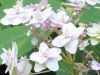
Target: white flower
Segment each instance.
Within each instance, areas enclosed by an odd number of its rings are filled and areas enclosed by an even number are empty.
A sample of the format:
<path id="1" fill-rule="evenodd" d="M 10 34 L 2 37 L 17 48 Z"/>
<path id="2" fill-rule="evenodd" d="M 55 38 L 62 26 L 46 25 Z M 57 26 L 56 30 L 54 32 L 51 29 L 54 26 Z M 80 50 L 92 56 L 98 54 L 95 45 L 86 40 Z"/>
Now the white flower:
<path id="1" fill-rule="evenodd" d="M 66 25 L 63 25 L 62 32 L 62 34 L 56 37 L 52 42 L 53 45 L 57 47 L 65 47 L 65 50 L 72 54 L 76 53 L 78 44 L 78 40 L 79 36 L 83 33 L 84 29 L 84 27 L 80 27 L 76 28 L 72 23 L 68 23 L 68 25 L 64 24 Z"/>
<path id="2" fill-rule="evenodd" d="M 28 24 L 26 25 L 32 25 L 37 28 L 40 27 L 42 27 L 45 22 L 54 12 L 51 7 L 49 7 L 43 10 L 44 11 L 38 10 L 34 11 L 32 17 L 32 18 Z"/>
<path id="3" fill-rule="evenodd" d="M 36 62 L 36 63 L 34 68 L 35 72 L 43 71 L 41 70 L 46 69 L 46 67 L 52 71 L 56 71 L 59 70 L 58 60 L 59 61 L 63 58 L 60 56 L 61 50 L 58 48 L 53 47 L 55 48 L 49 48 L 46 43 L 42 42 L 39 47 L 39 52 L 35 52 L 30 55 L 30 58 L 31 60 Z"/>
<path id="4" fill-rule="evenodd" d="M 31 18 L 32 13 L 33 9 L 31 8 L 30 10 L 27 6 L 25 7 L 22 6 L 18 4 L 12 8 L 6 9 L 4 9 L 4 13 L 6 14 L 0 21 L 3 25 L 12 25 L 10 24 L 15 25 L 19 25 L 19 24 L 28 22 Z"/>
<path id="5" fill-rule="evenodd" d="M 89 40 L 83 40 L 79 45 L 79 49 L 82 50 L 84 50 L 86 46 L 87 47 L 89 44 Z"/>
<path id="6" fill-rule="evenodd" d="M 32 67 L 32 65 L 31 65 L 26 57 L 25 55 L 25 57 L 21 57 L 21 59 L 20 59 L 18 64 L 17 62 L 17 71 L 18 75 L 29 75 L 31 71 Z"/>
<path id="7" fill-rule="evenodd" d="M 82 3 L 80 2 L 85 3 L 86 2 L 91 5 L 97 5 L 95 4 L 100 3 L 100 0 L 69 0 L 73 3 Z"/>
<path id="8" fill-rule="evenodd" d="M 59 11 L 58 13 L 54 13 L 50 18 L 50 19 L 52 23 L 51 22 L 51 27 L 62 27 L 62 23 L 67 23 L 70 19 L 68 15 L 67 15 L 65 11 Z"/>
<path id="9" fill-rule="evenodd" d="M 76 3 L 85 2 L 85 0 L 69 0 L 73 3 Z"/>
<path id="10" fill-rule="evenodd" d="M 90 65 L 93 70 L 100 70 L 100 63 L 96 62 L 98 61 L 93 60 L 93 62 L 92 60 Z"/>
<path id="11" fill-rule="evenodd" d="M 48 0 L 40 0 L 40 3 L 35 5 L 36 8 L 40 10 L 42 10 L 47 8 L 51 5 L 48 4 Z"/>
<path id="12" fill-rule="evenodd" d="M 2 63 L 7 65 L 8 66 L 5 72 L 8 72 L 9 70 L 10 75 L 12 75 L 13 68 L 17 65 L 17 62 L 18 58 L 17 60 L 18 51 L 17 46 L 15 42 L 13 42 L 12 45 L 12 49 L 8 49 L 7 51 L 4 47 L 3 50 L 5 52 L 2 53 L 0 57 L 1 57 L 2 61 Z"/>
<path id="13" fill-rule="evenodd" d="M 88 27 L 87 30 L 87 34 L 90 36 L 91 44 L 94 45 L 98 44 L 100 41 L 100 24 L 96 24 L 94 23 L 92 27 Z"/>
<path id="14" fill-rule="evenodd" d="M 100 0 L 85 0 L 88 4 L 93 5 L 97 5 L 95 4 L 100 3 Z"/>

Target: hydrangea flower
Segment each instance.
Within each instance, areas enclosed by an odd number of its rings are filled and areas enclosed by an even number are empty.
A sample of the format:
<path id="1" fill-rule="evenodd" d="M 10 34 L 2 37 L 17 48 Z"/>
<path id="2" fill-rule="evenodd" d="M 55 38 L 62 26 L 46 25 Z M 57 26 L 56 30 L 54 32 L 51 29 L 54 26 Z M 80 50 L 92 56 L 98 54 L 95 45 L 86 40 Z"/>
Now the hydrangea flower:
<path id="1" fill-rule="evenodd" d="M 70 2 L 75 3 L 85 2 L 85 0 L 70 0 Z"/>
<path id="2" fill-rule="evenodd" d="M 98 24 L 93 24 L 93 26 L 92 27 L 88 27 L 87 29 L 87 33 L 90 37 L 91 44 L 94 45 L 98 44 L 100 41 L 100 25 Z"/>
<path id="3" fill-rule="evenodd" d="M 70 18 L 69 17 L 66 13 L 65 11 L 60 11 L 58 12 L 53 14 L 52 17 L 50 17 L 51 24 L 49 25 L 52 27 L 58 27 L 56 28 L 62 27 L 62 24 L 65 23 L 69 22 Z"/>
<path id="4" fill-rule="evenodd" d="M 21 58 L 17 64 L 17 71 L 18 75 L 29 75 L 31 71 L 32 67 L 32 65 L 31 65 L 26 57 L 25 55 L 25 57 L 21 57 Z"/>
<path id="5" fill-rule="evenodd" d="M 10 24 L 15 25 L 19 25 L 19 24 L 28 22 L 31 18 L 32 13 L 34 8 L 31 8 L 31 4 L 29 9 L 29 6 L 24 7 L 22 6 L 22 2 L 18 0 L 17 5 L 13 6 L 13 8 L 5 9 L 4 8 L 4 12 L 6 15 L 0 20 L 0 24 L 1 23 L 4 25 L 12 25 Z"/>
<path id="6" fill-rule="evenodd" d="M 78 40 L 79 36 L 83 33 L 84 29 L 84 27 L 80 27 L 76 28 L 75 25 L 71 24 L 73 23 L 69 23 L 64 25 L 63 24 L 62 33 L 62 34 L 56 37 L 52 42 L 53 45 L 57 47 L 65 47 L 65 50 L 72 54 L 76 53 L 78 44 Z"/>
<path id="7" fill-rule="evenodd" d="M 93 5 L 97 5 L 95 4 L 100 3 L 100 0 L 85 0 L 88 4 Z"/>
<path id="8" fill-rule="evenodd" d="M 5 52 L 2 53 L 0 57 L 1 57 L 2 61 L 2 63 L 7 65 L 8 66 L 5 72 L 7 73 L 9 70 L 10 75 L 12 75 L 12 73 L 15 66 L 16 68 L 17 64 L 17 59 L 18 61 L 17 57 L 18 53 L 18 49 L 16 43 L 14 41 L 12 44 L 12 49 L 8 49 L 7 51 L 4 47 L 3 50 Z"/>
<path id="9" fill-rule="evenodd" d="M 100 70 L 100 63 L 96 62 L 98 61 L 93 60 L 93 62 L 92 60 L 90 65 L 93 70 Z"/>
<path id="10" fill-rule="evenodd" d="M 98 0 L 70 0 L 71 2 L 76 3 L 82 3 L 80 2 L 85 3 L 86 2 L 91 5 L 97 5 L 95 4 L 100 3 L 100 1 Z"/>
<path id="11" fill-rule="evenodd" d="M 37 62 L 35 63 L 35 67 L 34 68 L 35 72 L 38 72 L 43 70 L 47 68 L 51 70 L 51 71 L 55 71 L 59 70 L 58 60 L 59 61 L 63 58 L 60 56 L 61 50 L 60 49 L 55 47 L 53 48 L 49 48 L 46 43 L 42 42 L 39 47 L 39 51 L 37 52 L 32 53 L 30 56 L 30 60 Z"/>
<path id="12" fill-rule="evenodd" d="M 43 27 L 43 26 L 45 27 L 48 26 L 48 24 L 46 24 L 46 21 L 54 12 L 51 7 L 49 7 L 43 10 L 42 12 L 41 10 L 37 10 L 33 12 L 32 18 L 30 21 L 27 25 L 33 25 L 34 27 L 39 28 L 39 27 Z M 45 25 L 45 26 L 44 25 Z"/>

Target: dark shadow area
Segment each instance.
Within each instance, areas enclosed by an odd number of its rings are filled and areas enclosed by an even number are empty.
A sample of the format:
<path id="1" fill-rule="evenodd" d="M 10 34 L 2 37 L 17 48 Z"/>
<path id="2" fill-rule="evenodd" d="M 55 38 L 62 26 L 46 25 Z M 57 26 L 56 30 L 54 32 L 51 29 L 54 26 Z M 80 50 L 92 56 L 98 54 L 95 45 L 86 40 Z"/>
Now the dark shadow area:
<path id="1" fill-rule="evenodd" d="M 56 75 L 56 72 L 47 72 L 49 73 L 37 74 L 40 75 Z"/>
<path id="2" fill-rule="evenodd" d="M 10 74 L 8 73 L 5 74 L 5 71 L 7 67 L 4 63 L 3 65 L 0 65 L 0 75 L 8 75 Z"/>

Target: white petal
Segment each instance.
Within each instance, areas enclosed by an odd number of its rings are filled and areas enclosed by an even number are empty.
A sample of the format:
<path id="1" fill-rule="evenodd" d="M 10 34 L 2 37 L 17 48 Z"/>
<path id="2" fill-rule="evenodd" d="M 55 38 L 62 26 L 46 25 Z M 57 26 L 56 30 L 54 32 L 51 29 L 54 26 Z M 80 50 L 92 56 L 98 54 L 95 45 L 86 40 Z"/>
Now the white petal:
<path id="1" fill-rule="evenodd" d="M 72 54 L 75 54 L 77 50 L 78 40 L 79 39 L 72 41 L 65 46 L 65 50 Z"/>
<path id="2" fill-rule="evenodd" d="M 60 22 L 68 22 L 69 19 L 69 15 L 68 17 L 65 11 L 61 11 L 57 13 L 57 20 Z"/>
<path id="3" fill-rule="evenodd" d="M 18 53 L 18 48 L 16 42 L 13 42 L 12 45 L 12 51 L 14 55 L 17 55 Z"/>
<path id="4" fill-rule="evenodd" d="M 52 14 L 53 12 L 51 7 L 48 8 L 44 10 L 42 16 L 43 14 L 43 19 L 42 20 L 44 21 L 48 19 Z"/>
<path id="5" fill-rule="evenodd" d="M 41 52 L 35 52 L 30 55 L 30 60 L 37 62 L 41 64 L 42 64 L 47 61 L 48 58 L 44 57 L 42 53 L 41 55 Z"/>
<path id="6" fill-rule="evenodd" d="M 100 70 L 100 63 L 98 63 L 98 62 L 94 60 L 94 61 L 91 62 L 91 68 L 94 70 Z"/>
<path id="7" fill-rule="evenodd" d="M 20 74 L 24 72 L 24 69 L 26 65 L 26 62 L 23 60 L 21 60 L 17 65 L 17 70 L 19 74 L 20 72 Z M 23 66 L 23 67 L 20 66 L 24 65 Z"/>
<path id="8" fill-rule="evenodd" d="M 73 34 L 71 33 L 75 31 L 72 31 L 76 29 L 76 28 L 74 24 L 70 23 L 66 24 L 64 24 L 62 29 L 62 33 L 65 34 L 67 32 L 69 32 L 71 34 Z"/>
<path id="9" fill-rule="evenodd" d="M 52 71 L 58 71 L 59 69 L 58 61 L 56 60 L 52 60 L 52 59 L 48 61 L 47 60 L 46 65 L 48 68 L 49 69 Z"/>
<path id="10" fill-rule="evenodd" d="M 96 3 L 96 0 L 86 0 L 87 3 L 91 5 L 96 5 L 97 1 Z"/>
<path id="11" fill-rule="evenodd" d="M 60 42 L 62 43 L 60 44 L 66 44 L 70 42 L 71 38 L 66 38 Z"/>
<path id="12" fill-rule="evenodd" d="M 62 35 L 57 36 L 52 42 L 52 45 L 59 47 L 63 47 L 65 44 L 66 43 L 61 43 L 61 41 L 65 40 L 65 37 Z"/>
<path id="13" fill-rule="evenodd" d="M 73 30 L 73 34 L 72 38 L 75 39 L 79 38 L 79 37 L 84 31 L 84 27 L 78 27 L 77 29 Z"/>
<path id="14" fill-rule="evenodd" d="M 3 52 L 0 56 L 0 57 L 2 60 L 2 64 L 6 64 L 7 66 L 6 62 L 7 63 L 8 58 L 7 54 Z"/>
<path id="15" fill-rule="evenodd" d="M 32 66 L 29 62 L 26 57 L 21 57 L 20 61 L 21 62 L 17 63 L 17 67 L 18 75 L 29 75 L 30 72 L 32 68 Z M 24 65 L 23 66 L 23 67 L 20 66 Z"/>
<path id="16" fill-rule="evenodd" d="M 16 17 L 16 18 L 13 19 L 11 24 L 14 25 L 18 25 L 22 22 L 21 21 L 20 19 Z"/>
<path id="17" fill-rule="evenodd" d="M 49 53 L 48 56 L 52 58 L 57 58 L 55 57 L 59 56 L 60 52 L 61 54 L 61 49 L 59 48 L 51 48 L 48 53 Z"/>
<path id="18" fill-rule="evenodd" d="M 7 25 L 11 24 L 9 19 L 6 17 L 5 17 L 1 19 L 0 22 L 1 24 L 6 25 Z"/>
<path id="19" fill-rule="evenodd" d="M 47 68 L 46 67 L 46 66 L 42 64 L 35 63 L 34 70 L 35 72 L 39 72 Z"/>
<path id="20" fill-rule="evenodd" d="M 18 15 L 18 17 L 21 21 L 21 23 L 25 23 L 29 21 L 31 17 L 31 16 L 23 13 L 23 14 Z"/>
<path id="21" fill-rule="evenodd" d="M 29 63 L 28 62 L 25 68 L 25 74 L 28 75 L 30 74 L 32 67 L 33 66 Z"/>
<path id="22" fill-rule="evenodd" d="M 95 38 L 91 38 L 90 40 L 92 45 L 95 45 L 99 43 L 99 40 Z"/>
<path id="23" fill-rule="evenodd" d="M 49 49 L 48 45 L 44 42 L 42 42 L 39 47 L 39 51 L 44 52 L 48 50 L 49 50 Z"/>
<path id="24" fill-rule="evenodd" d="M 15 12 L 14 8 L 10 8 L 8 9 L 4 9 L 3 12 L 7 14 L 16 14 L 16 10 Z"/>
<path id="25" fill-rule="evenodd" d="M 60 54 L 57 58 L 57 62 L 58 61 L 62 60 L 62 56 Z"/>

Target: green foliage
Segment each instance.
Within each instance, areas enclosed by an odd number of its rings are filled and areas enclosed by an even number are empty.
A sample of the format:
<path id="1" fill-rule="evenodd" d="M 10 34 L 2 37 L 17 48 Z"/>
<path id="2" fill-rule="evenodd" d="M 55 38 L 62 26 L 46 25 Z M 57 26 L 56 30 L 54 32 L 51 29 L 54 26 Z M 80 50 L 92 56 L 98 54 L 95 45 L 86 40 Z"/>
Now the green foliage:
<path id="1" fill-rule="evenodd" d="M 93 23 L 100 22 L 100 9 L 92 8 L 94 7 L 90 7 L 85 11 L 84 11 L 81 17 L 81 21 L 80 19 L 81 22 L 89 24 L 89 23 Z"/>
<path id="2" fill-rule="evenodd" d="M 57 75 L 75 75 L 73 73 L 73 69 L 72 65 L 68 64 L 67 65 L 64 61 L 60 61 L 59 63 L 60 69 L 57 73 Z"/>
<path id="3" fill-rule="evenodd" d="M 0 55 L 2 52 L 2 48 L 7 48 L 11 47 L 11 43 L 13 42 L 17 42 L 18 47 L 19 51 L 19 56 L 23 55 L 27 52 L 31 50 L 33 50 L 31 49 L 35 46 L 32 46 L 31 41 L 31 37 L 27 37 L 26 34 L 28 30 L 28 28 L 24 26 L 17 26 L 19 27 L 14 27 L 10 28 L 0 31 Z"/>

